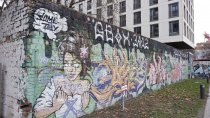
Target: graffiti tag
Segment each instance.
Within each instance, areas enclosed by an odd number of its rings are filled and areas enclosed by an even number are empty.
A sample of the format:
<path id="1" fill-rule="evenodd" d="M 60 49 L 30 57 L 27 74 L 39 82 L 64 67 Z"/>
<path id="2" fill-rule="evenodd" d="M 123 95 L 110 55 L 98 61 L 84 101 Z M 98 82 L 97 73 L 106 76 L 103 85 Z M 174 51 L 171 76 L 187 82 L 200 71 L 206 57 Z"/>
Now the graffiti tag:
<path id="1" fill-rule="evenodd" d="M 36 29 L 40 30 L 45 33 L 47 33 L 47 36 L 51 39 L 55 39 L 56 37 L 55 33 L 57 33 L 61 31 L 67 31 L 68 27 L 67 26 L 67 21 L 66 23 L 67 19 L 64 17 L 65 18 L 60 18 L 60 16 L 57 12 L 53 12 L 48 10 L 44 8 L 39 8 L 41 9 L 36 10 L 34 17 L 35 21 L 33 23 L 33 27 Z"/>
<path id="2" fill-rule="evenodd" d="M 139 35 L 139 36 L 128 31 L 124 31 L 117 28 L 116 29 L 117 32 L 114 33 L 113 31 L 115 30 L 112 25 L 106 24 L 102 24 L 102 22 L 98 22 L 100 21 L 96 22 L 94 26 L 95 36 L 95 40 L 101 40 L 105 42 L 110 42 L 108 43 L 114 44 L 121 45 L 125 47 L 130 47 L 140 49 L 149 49 L 149 42 L 148 38 L 144 37 Z"/>

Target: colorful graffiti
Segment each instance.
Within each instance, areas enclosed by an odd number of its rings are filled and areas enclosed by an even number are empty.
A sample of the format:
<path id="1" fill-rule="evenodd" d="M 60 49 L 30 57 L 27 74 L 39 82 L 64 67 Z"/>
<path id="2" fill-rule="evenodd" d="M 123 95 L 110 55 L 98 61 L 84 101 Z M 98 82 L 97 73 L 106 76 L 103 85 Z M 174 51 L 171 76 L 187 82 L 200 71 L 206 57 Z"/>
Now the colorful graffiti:
<path id="1" fill-rule="evenodd" d="M 210 61 L 194 61 L 193 64 L 193 75 L 197 77 L 209 77 L 210 67 Z"/>
<path id="2" fill-rule="evenodd" d="M 103 22 L 76 12 L 67 8 L 62 7 L 62 10 L 53 10 L 58 7 L 52 3 L 42 6 L 40 2 L 40 7 L 33 7 L 34 11 L 33 16 L 30 20 L 30 30 L 29 35 L 21 40 L 21 63 L 19 64 L 21 69 L 21 81 L 24 86 L 19 88 L 21 91 L 20 97 L 22 102 L 21 106 L 25 106 L 27 113 L 21 116 L 28 117 L 55 117 L 72 118 L 79 117 L 92 112 L 95 110 L 101 109 L 114 104 L 123 98 L 123 91 L 126 91 L 126 97 L 129 98 L 137 97 L 145 91 L 158 89 L 166 85 L 188 78 L 188 56 L 184 53 L 166 45 L 145 37 L 109 24 Z"/>
<path id="3" fill-rule="evenodd" d="M 42 36 L 38 38 L 40 45 L 45 45 L 45 48 L 36 48 L 35 50 L 40 53 L 36 61 L 41 60 L 37 66 L 40 71 L 38 77 L 39 82 L 38 83 L 41 88 L 36 90 L 39 95 L 35 98 L 33 110 L 36 117 L 46 117 L 54 115 L 56 117 L 78 117 L 91 112 L 96 109 L 100 109 L 114 104 L 122 98 L 123 94 L 122 86 L 127 86 L 127 97 L 135 97 L 145 91 L 143 90 L 157 89 L 168 84 L 178 81 L 181 79 L 187 78 L 187 76 L 181 76 L 182 71 L 187 71 L 183 67 L 187 66 L 188 61 L 186 57 L 180 54 L 179 51 L 169 52 L 165 50 L 158 52 L 150 50 L 148 54 L 145 54 L 145 50 L 154 49 L 150 43 L 158 43 L 150 41 L 150 39 L 140 36 L 138 36 L 128 31 L 107 24 L 100 21 L 97 21 L 92 18 L 86 18 L 90 28 L 93 28 L 94 32 L 88 31 L 88 27 L 84 27 L 78 24 L 70 26 L 68 31 L 56 34 L 57 41 L 47 39 L 51 39 L 46 31 L 34 31 L 33 37 L 37 37 L 41 32 Z M 51 55 L 42 57 L 41 53 L 45 53 L 50 51 Z M 50 44 L 51 50 L 46 51 Z M 51 13 L 55 13 L 52 11 L 43 9 Z M 35 14 L 35 22 L 37 19 L 37 15 Z M 35 12 L 38 13 L 42 7 Z M 32 38 L 31 40 L 38 40 Z"/>

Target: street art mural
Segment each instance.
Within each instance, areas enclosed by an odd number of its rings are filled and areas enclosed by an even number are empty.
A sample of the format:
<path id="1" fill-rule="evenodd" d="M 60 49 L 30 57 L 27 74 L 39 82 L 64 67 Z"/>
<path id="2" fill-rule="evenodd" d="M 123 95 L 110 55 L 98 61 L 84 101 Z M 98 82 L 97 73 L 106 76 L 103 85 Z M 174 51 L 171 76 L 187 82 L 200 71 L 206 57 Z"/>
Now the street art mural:
<path id="1" fill-rule="evenodd" d="M 33 102 L 33 112 L 35 117 L 79 117 L 95 110 L 103 108 L 114 104 L 118 101 L 122 99 L 123 94 L 122 90 L 123 86 L 126 86 L 126 94 L 128 98 L 136 97 L 143 92 L 149 90 L 154 90 L 188 77 L 187 76 L 188 66 L 187 55 L 183 54 L 177 51 L 162 49 L 159 50 L 155 43 L 158 43 L 147 38 L 102 22 L 90 17 L 84 17 L 84 24 L 78 22 L 82 21 L 76 20 L 66 19 L 68 29 L 53 34 L 56 40 L 52 40 L 52 37 L 50 37 L 47 30 L 51 31 L 51 29 L 39 30 L 36 25 L 33 25 L 34 29 L 31 40 L 37 40 L 38 44 L 44 46 L 41 48 L 35 48 L 37 57 L 33 59 L 37 64 L 37 68 L 39 72 L 34 79 L 36 80 L 39 87 L 35 90 L 37 94 Z M 35 22 L 37 19 L 37 14 L 43 11 L 42 15 L 51 13 L 49 18 L 53 19 L 52 13 L 56 13 L 55 16 L 63 17 L 57 12 L 49 10 L 45 8 L 40 8 L 35 11 L 34 18 Z M 56 27 L 64 27 L 61 24 Z M 29 54 L 28 56 L 33 56 Z"/>
<path id="2" fill-rule="evenodd" d="M 21 116 L 28 117 L 48 117 L 52 118 L 56 117 L 71 118 L 79 117 L 92 112 L 112 105 L 121 100 L 125 92 L 128 99 L 138 96 L 144 92 L 151 90 L 155 90 L 178 81 L 188 78 L 188 55 L 184 53 L 166 45 L 145 37 L 112 25 L 103 22 L 91 17 L 84 15 L 72 10 L 51 3 L 44 5 L 36 0 L 37 4 L 30 8 L 34 10 L 31 14 L 29 26 L 30 31 L 28 35 L 20 40 L 22 53 L 20 66 L 21 70 L 21 76 L 20 83 L 24 85 L 20 87 L 20 100 L 23 106 L 27 106 L 27 113 Z"/>
<path id="3" fill-rule="evenodd" d="M 193 72 L 194 76 L 199 77 L 205 77 L 203 78 L 208 77 L 209 77 L 210 73 L 209 75 L 210 71 L 210 61 L 194 61 L 193 64 Z"/>

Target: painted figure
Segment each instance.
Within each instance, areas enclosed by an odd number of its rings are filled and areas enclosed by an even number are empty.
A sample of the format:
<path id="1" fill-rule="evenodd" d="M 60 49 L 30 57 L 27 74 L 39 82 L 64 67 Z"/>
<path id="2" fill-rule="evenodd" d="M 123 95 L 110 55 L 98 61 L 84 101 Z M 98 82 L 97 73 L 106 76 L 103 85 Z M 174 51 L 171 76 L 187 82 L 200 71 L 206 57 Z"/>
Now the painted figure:
<path id="1" fill-rule="evenodd" d="M 54 113 L 56 117 L 61 117 L 65 118 L 78 117 L 84 115 L 84 110 L 87 106 L 89 101 L 89 89 L 90 85 L 88 80 L 81 79 L 81 75 L 84 75 L 86 69 L 87 61 L 84 60 L 88 58 L 88 51 L 86 47 L 80 48 L 83 43 L 83 37 L 76 35 L 65 38 L 63 42 L 61 42 L 59 46 L 59 50 L 63 59 L 63 66 L 64 74 L 62 75 L 51 78 L 50 83 L 47 84 L 44 90 L 36 101 L 34 108 L 34 113 L 35 117 L 46 117 Z"/>

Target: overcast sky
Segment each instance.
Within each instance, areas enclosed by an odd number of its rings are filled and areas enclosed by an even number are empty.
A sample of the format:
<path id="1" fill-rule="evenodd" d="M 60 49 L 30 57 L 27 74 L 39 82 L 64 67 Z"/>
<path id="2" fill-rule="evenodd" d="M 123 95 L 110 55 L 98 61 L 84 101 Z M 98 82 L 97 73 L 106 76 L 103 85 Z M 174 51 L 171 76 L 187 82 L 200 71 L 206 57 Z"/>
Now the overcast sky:
<path id="1" fill-rule="evenodd" d="M 194 20 L 195 30 L 194 28 L 195 39 L 195 43 L 203 42 L 204 40 L 204 35 L 203 37 L 204 32 L 208 32 L 206 33 L 210 34 L 210 0 L 194 0 L 194 16 L 195 14 Z"/>
<path id="2" fill-rule="evenodd" d="M 194 31 L 195 39 L 195 43 L 203 42 L 204 40 L 204 35 L 203 37 L 204 32 L 206 32 L 210 34 L 210 0 L 194 0 L 194 27 L 195 27 Z M 1 5 L 3 0 L 0 0 L 0 5 Z"/>
<path id="3" fill-rule="evenodd" d="M 0 0 L 0 6 L 2 4 L 3 0 Z"/>

